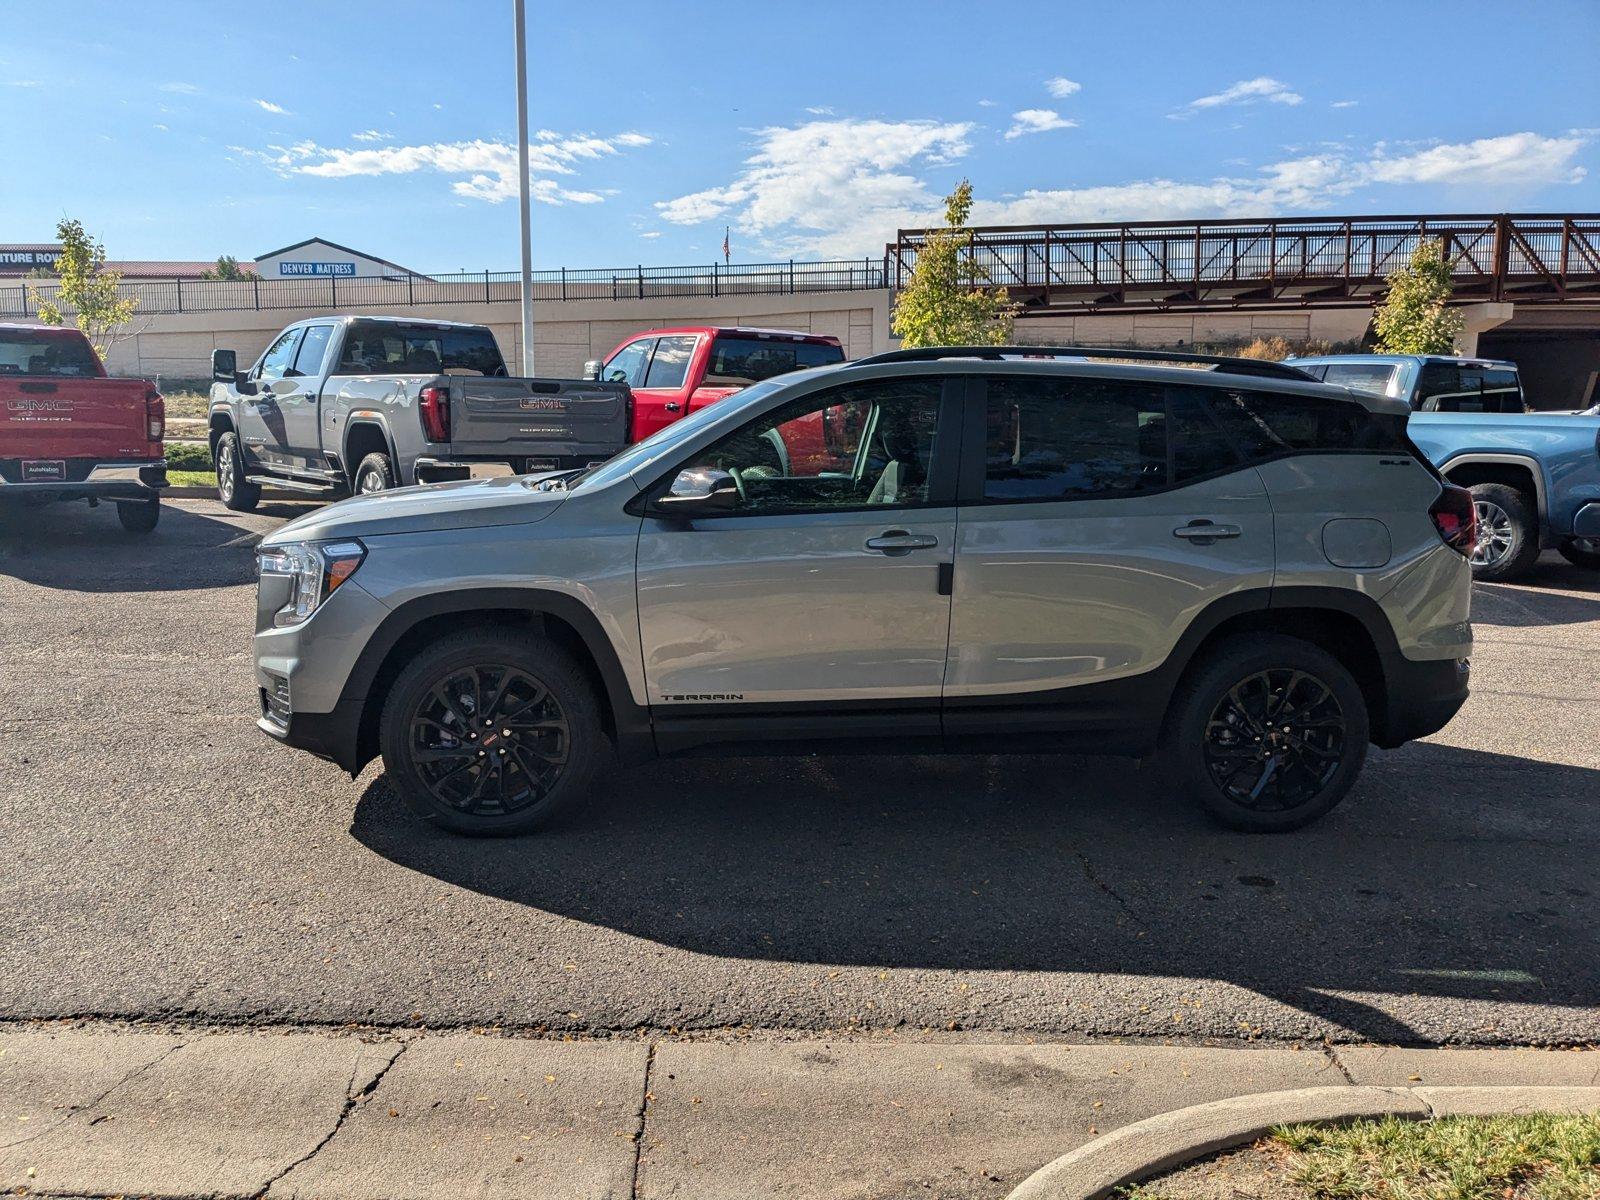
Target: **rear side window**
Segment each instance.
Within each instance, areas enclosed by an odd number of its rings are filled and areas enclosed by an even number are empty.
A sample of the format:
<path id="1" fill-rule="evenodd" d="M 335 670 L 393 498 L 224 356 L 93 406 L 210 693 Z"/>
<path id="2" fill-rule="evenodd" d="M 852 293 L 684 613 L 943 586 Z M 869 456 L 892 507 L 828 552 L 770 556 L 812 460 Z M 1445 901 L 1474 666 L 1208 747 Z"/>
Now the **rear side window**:
<path id="1" fill-rule="evenodd" d="M 100 370 L 86 341 L 80 337 L 20 330 L 0 330 L 0 376 L 15 375 L 36 375 L 70 377 L 98 377 Z"/>
<path id="2" fill-rule="evenodd" d="M 689 365 L 697 340 L 695 336 L 671 336 L 660 338 L 650 362 L 644 387 L 669 389 L 682 387 L 686 379 Z"/>
<path id="3" fill-rule="evenodd" d="M 1253 461 L 1298 452 L 1409 453 L 1405 416 L 1373 413 L 1359 403 L 1329 398 L 1218 389 L 1210 392 L 1206 405 L 1240 451 Z"/>
<path id="4" fill-rule="evenodd" d="M 795 342 L 736 336 L 719 336 L 714 340 L 706 374 L 706 384 L 729 386 L 746 386 L 792 371 L 845 361 L 842 347 L 827 344 Z"/>
<path id="5" fill-rule="evenodd" d="M 481 328 L 456 328 L 383 322 L 353 322 L 347 331 L 337 373 L 343 375 L 383 374 L 437 374 L 506 375 L 504 361 L 491 332 Z"/>
<path id="6" fill-rule="evenodd" d="M 1168 479 L 1165 405 L 1161 387 L 1086 379 L 1045 379 L 993 377 L 988 382 L 986 458 L 984 498 L 1003 501 L 1039 501 L 1128 494 L 1165 487 Z"/>
<path id="7" fill-rule="evenodd" d="M 313 376 L 321 373 L 328 346 L 333 330 L 333 326 L 320 325 L 308 327 L 296 358 L 294 369 L 295 373 L 302 376 Z"/>

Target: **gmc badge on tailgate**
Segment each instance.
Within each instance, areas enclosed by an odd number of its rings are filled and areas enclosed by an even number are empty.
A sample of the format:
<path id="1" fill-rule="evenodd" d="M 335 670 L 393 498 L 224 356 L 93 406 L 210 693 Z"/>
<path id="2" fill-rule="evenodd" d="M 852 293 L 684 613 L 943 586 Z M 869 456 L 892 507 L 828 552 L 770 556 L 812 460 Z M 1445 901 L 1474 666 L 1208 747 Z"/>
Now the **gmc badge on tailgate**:
<path id="1" fill-rule="evenodd" d="M 553 397 L 522 397 L 519 404 L 523 410 L 553 412 L 565 412 L 567 408 L 566 400 Z"/>

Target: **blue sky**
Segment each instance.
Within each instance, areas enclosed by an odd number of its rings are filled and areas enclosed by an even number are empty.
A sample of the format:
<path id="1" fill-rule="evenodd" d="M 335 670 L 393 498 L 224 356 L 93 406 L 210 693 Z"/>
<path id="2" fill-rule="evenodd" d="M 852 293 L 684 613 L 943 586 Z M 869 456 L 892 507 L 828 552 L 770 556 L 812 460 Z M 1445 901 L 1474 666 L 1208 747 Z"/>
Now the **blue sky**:
<path id="1" fill-rule="evenodd" d="M 529 0 L 537 266 L 709 262 L 731 225 L 734 260 L 878 254 L 897 225 L 927 222 L 955 180 L 972 178 L 980 223 L 1288 214 L 1600 210 L 1600 1 L 1319 3 L 884 2 L 559 4 Z M 518 259 L 511 0 L 330 0 L 216 4 L 174 0 L 72 5 L 73 17 L 24 0 L 0 0 L 9 34 L 0 48 L 0 154 L 11 167 L 0 184 L 0 241 L 50 240 L 62 214 L 82 218 L 115 258 L 245 258 L 316 234 L 424 270 L 513 268 Z"/>

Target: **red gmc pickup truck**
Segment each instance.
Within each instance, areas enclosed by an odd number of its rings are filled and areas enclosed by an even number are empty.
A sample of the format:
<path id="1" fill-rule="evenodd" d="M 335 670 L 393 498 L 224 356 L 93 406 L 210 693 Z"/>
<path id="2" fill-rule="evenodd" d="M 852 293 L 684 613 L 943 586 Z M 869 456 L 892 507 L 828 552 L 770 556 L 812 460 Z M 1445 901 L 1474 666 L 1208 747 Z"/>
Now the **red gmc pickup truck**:
<path id="1" fill-rule="evenodd" d="M 165 402 L 153 385 L 140 379 L 110 379 L 85 335 L 76 329 L 0 323 L 0 504 L 86 499 L 94 506 L 102 500 L 114 501 L 121 524 L 131 532 L 149 532 L 158 524 L 160 490 L 167 485 L 164 448 Z"/>
<path id="2" fill-rule="evenodd" d="M 586 363 L 585 378 L 628 383 L 634 399 L 628 442 L 637 442 L 695 410 L 767 378 L 800 369 L 843 362 L 845 357 L 840 341 L 836 337 L 793 331 L 730 327 L 695 326 L 655 329 L 627 338 L 603 360 Z"/>

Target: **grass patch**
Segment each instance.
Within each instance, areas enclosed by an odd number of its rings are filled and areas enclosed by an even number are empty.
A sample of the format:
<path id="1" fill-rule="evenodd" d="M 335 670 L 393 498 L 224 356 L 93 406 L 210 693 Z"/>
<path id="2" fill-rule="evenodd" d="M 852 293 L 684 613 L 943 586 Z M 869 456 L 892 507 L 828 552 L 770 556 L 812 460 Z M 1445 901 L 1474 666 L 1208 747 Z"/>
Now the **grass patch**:
<path id="1" fill-rule="evenodd" d="M 209 446 L 203 443 L 169 441 L 164 444 L 164 454 L 170 471 L 203 471 L 209 473 L 215 470 Z"/>
<path id="2" fill-rule="evenodd" d="M 166 415 L 170 418 L 206 418 L 209 410 L 209 394 L 205 391 L 193 391 L 180 388 L 170 391 L 163 389 Z"/>
<path id="3" fill-rule="evenodd" d="M 1290 1176 L 1317 1200 L 1354 1200 L 1377 1197 L 1387 1200 L 1591 1200 L 1600 1195 L 1600 1116 L 1533 1115 L 1479 1118 L 1448 1118 L 1424 1122 L 1388 1118 L 1336 1126 L 1302 1125 L 1274 1130 L 1273 1140 L 1290 1152 Z"/>
<path id="4" fill-rule="evenodd" d="M 181 470 L 168 470 L 167 478 L 171 486 L 215 488 L 217 483 L 215 474 L 211 471 Z"/>

